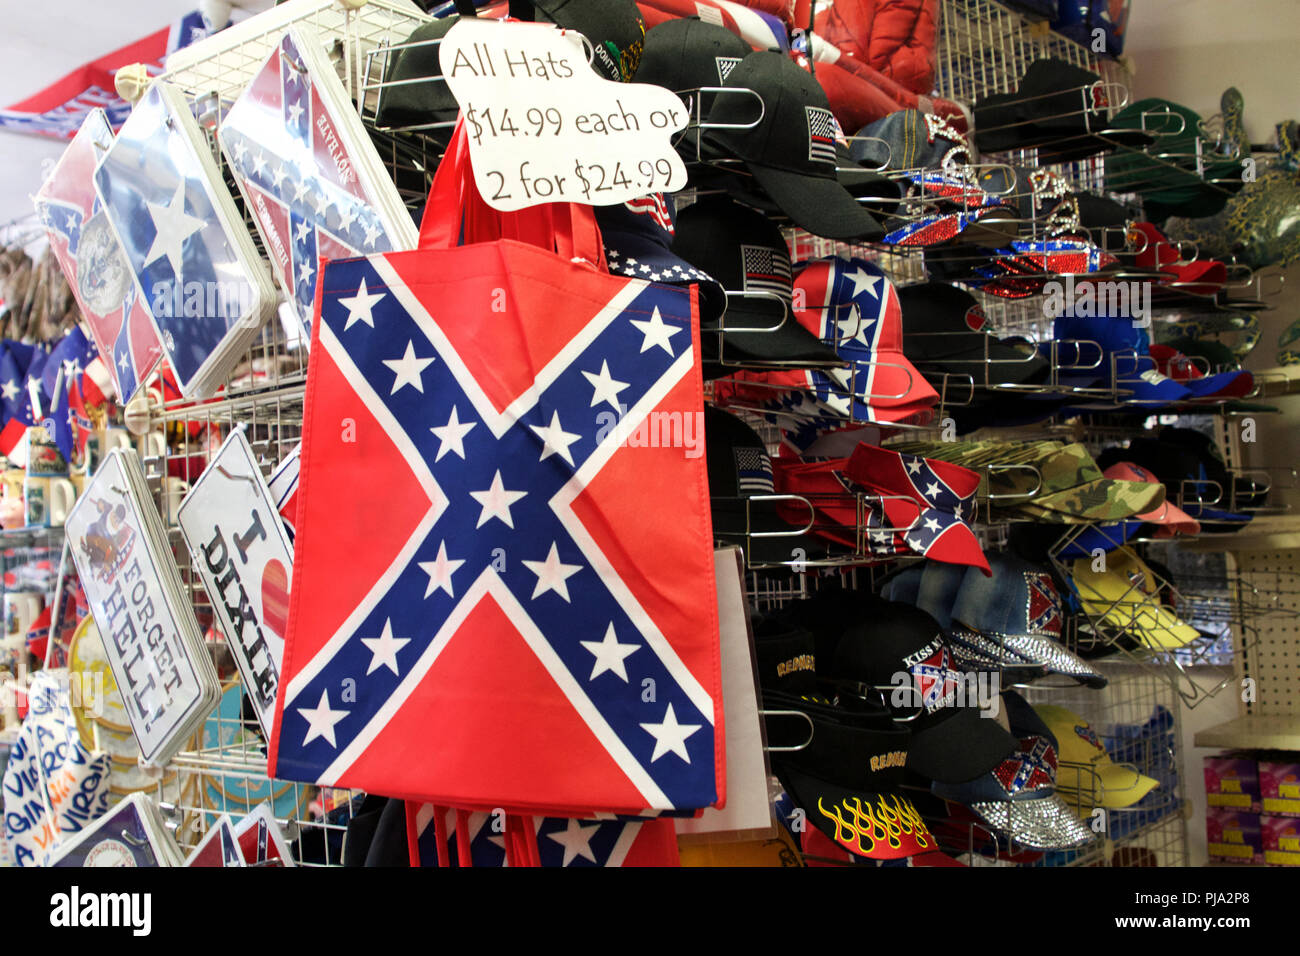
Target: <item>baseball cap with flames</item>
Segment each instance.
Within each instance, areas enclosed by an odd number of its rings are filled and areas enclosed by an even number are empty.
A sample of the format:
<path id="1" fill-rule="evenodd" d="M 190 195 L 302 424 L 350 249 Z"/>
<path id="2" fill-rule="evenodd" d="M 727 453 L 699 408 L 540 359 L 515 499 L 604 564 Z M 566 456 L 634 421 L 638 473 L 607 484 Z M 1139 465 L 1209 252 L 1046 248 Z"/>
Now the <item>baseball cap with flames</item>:
<path id="1" fill-rule="evenodd" d="M 765 722 L 769 746 L 798 748 L 772 751 L 773 769 L 795 804 L 804 810 L 809 821 L 836 844 L 856 855 L 876 859 L 897 859 L 936 850 L 938 845 L 913 803 L 899 792 L 908 758 L 910 731 L 904 726 L 895 726 L 882 709 L 873 718 L 800 698 L 764 691 L 763 702 L 768 714 Z M 791 719 L 790 711 L 797 711 L 808 719 Z"/>

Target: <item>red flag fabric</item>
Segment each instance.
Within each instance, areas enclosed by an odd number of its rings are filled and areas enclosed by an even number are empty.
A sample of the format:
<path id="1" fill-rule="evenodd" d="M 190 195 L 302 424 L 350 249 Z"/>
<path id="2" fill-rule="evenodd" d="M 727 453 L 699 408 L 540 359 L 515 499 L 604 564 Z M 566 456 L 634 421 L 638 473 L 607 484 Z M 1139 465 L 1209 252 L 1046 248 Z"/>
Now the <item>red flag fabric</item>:
<path id="1" fill-rule="evenodd" d="M 725 792 L 718 634 L 705 458 L 672 440 L 703 407 L 695 290 L 611 276 L 601 269 L 600 238 L 590 207 L 544 206 L 505 216 L 488 209 L 473 187 L 463 129 L 458 131 L 434 181 L 419 251 L 328 262 L 317 297 L 300 466 L 293 592 L 271 754 L 272 775 L 465 808 L 568 816 L 694 809 L 721 803 Z"/>

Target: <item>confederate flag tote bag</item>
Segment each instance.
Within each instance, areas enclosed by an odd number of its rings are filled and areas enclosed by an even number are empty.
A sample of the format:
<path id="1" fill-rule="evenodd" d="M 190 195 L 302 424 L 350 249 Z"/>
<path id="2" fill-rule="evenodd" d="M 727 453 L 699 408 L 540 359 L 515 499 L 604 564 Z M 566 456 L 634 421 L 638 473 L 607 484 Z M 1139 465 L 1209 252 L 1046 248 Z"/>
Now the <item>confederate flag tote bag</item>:
<path id="1" fill-rule="evenodd" d="M 474 188 L 463 131 L 458 131 L 434 180 L 418 250 L 328 262 L 317 295 L 306 396 L 290 616 L 270 759 L 273 776 L 466 808 L 555 816 L 694 810 L 723 802 L 724 773 L 717 617 L 705 459 L 684 437 L 701 432 L 702 390 L 695 290 L 612 276 L 606 270 L 592 208 L 555 203 L 505 215 L 489 209 Z"/>

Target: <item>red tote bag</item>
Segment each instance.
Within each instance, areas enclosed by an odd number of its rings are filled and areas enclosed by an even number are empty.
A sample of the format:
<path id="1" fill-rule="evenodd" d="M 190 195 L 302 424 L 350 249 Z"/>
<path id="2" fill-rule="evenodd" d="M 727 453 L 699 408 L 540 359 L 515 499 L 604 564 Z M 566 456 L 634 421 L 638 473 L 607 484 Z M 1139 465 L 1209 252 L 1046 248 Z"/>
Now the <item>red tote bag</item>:
<path id="1" fill-rule="evenodd" d="M 306 394 L 291 604 L 270 760 L 272 775 L 465 808 L 554 815 L 692 810 L 723 802 L 723 731 L 708 489 L 699 426 L 703 403 L 695 290 L 612 276 L 604 269 L 599 232 L 590 206 L 554 204 L 503 215 L 488 208 L 474 188 L 463 131 L 459 129 L 434 181 L 417 251 L 325 262 L 317 300 Z"/>

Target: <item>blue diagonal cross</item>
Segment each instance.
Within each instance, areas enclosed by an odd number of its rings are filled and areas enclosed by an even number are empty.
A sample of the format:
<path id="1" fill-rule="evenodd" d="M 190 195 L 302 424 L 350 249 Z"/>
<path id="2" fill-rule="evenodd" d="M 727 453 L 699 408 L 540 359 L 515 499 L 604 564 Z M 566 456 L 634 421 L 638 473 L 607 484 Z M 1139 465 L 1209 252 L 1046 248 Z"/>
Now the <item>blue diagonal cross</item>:
<path id="1" fill-rule="evenodd" d="M 652 647 L 620 599 L 593 568 L 552 507 L 552 501 L 598 449 L 598 437 L 606 441 L 613 401 L 592 402 L 603 394 L 630 408 L 660 385 L 689 347 L 689 301 L 683 291 L 647 285 L 616 313 L 497 438 L 483 420 L 442 355 L 367 260 L 330 264 L 329 287 L 384 295 L 369 309 L 373 322 L 350 320 L 352 309 L 339 301 L 355 293 L 327 291 L 322 308 L 323 332 L 333 336 L 430 471 L 449 502 L 396 579 L 353 634 L 321 669 L 300 686 L 285 707 L 282 761 L 318 773 L 331 764 L 388 700 L 475 581 L 495 564 L 500 579 L 540 633 L 547 647 L 652 783 L 656 807 L 703 806 L 715 800 L 712 721 L 711 704 L 697 688 L 684 687 Z M 498 483 L 507 492 L 526 492 L 507 507 L 510 524 L 475 498 Z M 664 325 L 680 330 L 667 348 L 651 344 L 632 321 L 651 320 L 656 311 Z M 450 574 L 454 596 L 432 585 L 432 575 L 420 565 L 439 561 L 439 554 L 462 563 Z M 334 742 L 317 733 L 303 708 L 318 710 L 323 693 L 328 694 Z M 464 431 L 459 448 L 449 450 L 431 428 L 450 421 L 453 407 Z M 539 567 L 548 560 L 563 568 L 562 582 L 544 589 Z M 557 420 L 565 452 L 547 450 L 537 430 L 555 428 Z M 365 642 L 387 636 L 391 663 L 375 667 L 376 654 Z M 619 661 L 599 656 L 593 645 L 608 639 L 623 646 Z M 337 689 L 345 678 L 357 680 L 357 701 L 340 704 Z M 625 529 L 624 540 L 635 541 L 635 529 Z M 406 356 L 406 373 L 392 367 Z M 430 303 L 436 323 L 439 303 Z"/>

